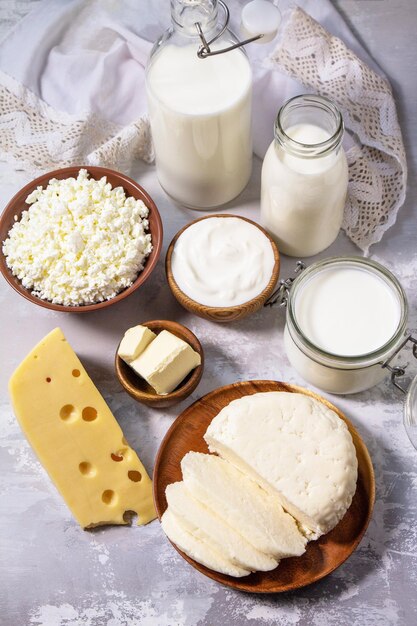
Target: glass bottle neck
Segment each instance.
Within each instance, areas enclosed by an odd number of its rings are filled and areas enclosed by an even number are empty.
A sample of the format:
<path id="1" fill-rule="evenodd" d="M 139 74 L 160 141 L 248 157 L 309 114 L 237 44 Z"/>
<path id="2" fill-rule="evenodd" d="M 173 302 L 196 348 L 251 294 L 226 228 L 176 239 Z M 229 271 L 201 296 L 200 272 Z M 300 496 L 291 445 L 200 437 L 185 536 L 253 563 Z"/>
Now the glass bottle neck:
<path id="1" fill-rule="evenodd" d="M 291 99 L 282 106 L 278 113 L 274 129 L 275 144 L 290 154 L 302 158 L 313 158 L 325 156 L 338 149 L 343 139 L 344 127 L 342 115 L 333 102 L 321 96 L 315 95 L 301 95 Z M 298 132 L 294 132 L 297 127 Z"/>
<path id="2" fill-rule="evenodd" d="M 174 29 L 184 35 L 193 37 L 198 35 L 195 24 L 199 22 L 205 34 L 209 33 L 215 29 L 217 24 L 218 10 L 218 4 L 217 0 L 171 0 L 171 16 Z"/>

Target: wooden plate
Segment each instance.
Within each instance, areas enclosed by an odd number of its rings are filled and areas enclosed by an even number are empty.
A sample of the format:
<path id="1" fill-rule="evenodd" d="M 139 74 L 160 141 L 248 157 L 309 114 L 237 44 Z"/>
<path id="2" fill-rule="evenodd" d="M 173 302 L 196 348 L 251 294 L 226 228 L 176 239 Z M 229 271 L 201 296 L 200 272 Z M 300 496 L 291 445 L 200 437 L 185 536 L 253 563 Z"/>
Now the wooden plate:
<path id="1" fill-rule="evenodd" d="M 159 519 L 167 508 L 165 490 L 168 484 L 182 480 L 180 463 L 184 455 L 191 450 L 207 453 L 208 449 L 203 437 L 209 424 L 216 414 L 234 399 L 260 392 L 279 391 L 303 393 L 320 401 L 333 410 L 346 422 L 355 446 L 358 460 L 358 477 L 357 488 L 351 506 L 341 521 L 331 532 L 308 544 L 306 552 L 300 557 L 283 559 L 275 570 L 268 572 L 257 572 L 243 578 L 235 578 L 212 571 L 187 556 L 173 544 L 179 553 L 197 570 L 216 581 L 239 590 L 256 593 L 273 593 L 287 591 L 305 586 L 321 579 L 341 565 L 357 547 L 370 521 L 375 497 L 375 482 L 372 464 L 367 448 L 357 432 L 343 413 L 324 398 L 303 388 L 274 381 L 259 380 L 237 383 L 216 389 L 191 405 L 175 420 L 162 442 L 157 455 L 154 473 L 154 500 Z"/>

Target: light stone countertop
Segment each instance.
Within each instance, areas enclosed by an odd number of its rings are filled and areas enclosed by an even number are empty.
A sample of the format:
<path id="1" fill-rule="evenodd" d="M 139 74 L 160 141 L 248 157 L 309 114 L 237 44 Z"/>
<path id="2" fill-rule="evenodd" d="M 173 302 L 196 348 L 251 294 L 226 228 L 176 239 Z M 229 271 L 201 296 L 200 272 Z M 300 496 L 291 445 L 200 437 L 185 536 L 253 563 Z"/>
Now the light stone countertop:
<path id="1" fill-rule="evenodd" d="M 175 417 L 192 401 L 219 386 L 242 380 L 265 378 L 303 384 L 286 358 L 282 340 L 285 312 L 275 309 L 262 310 L 248 319 L 228 325 L 217 325 L 190 315 L 176 303 L 165 281 L 163 260 L 167 245 L 179 228 L 201 214 L 175 208 L 157 184 L 153 166 L 138 164 L 134 175 L 156 201 L 164 223 L 164 249 L 158 266 L 148 283 L 127 300 L 104 311 L 82 315 L 51 312 L 29 304 L 2 281 L 0 287 L 1 336 L 0 473 L 1 478 L 0 557 L 0 624 L 7 626 L 187 626 L 208 625 L 247 626 L 346 626 L 416 625 L 417 621 L 417 453 L 409 442 L 402 426 L 402 396 L 386 382 L 353 397 L 328 397 L 342 409 L 358 429 L 372 455 L 377 483 L 377 497 L 372 521 L 358 549 L 345 564 L 321 582 L 298 591 L 274 596 L 245 595 L 221 586 L 193 570 L 171 547 L 156 521 L 145 527 L 115 527 L 86 532 L 79 529 L 22 435 L 11 410 L 7 394 L 7 381 L 12 371 L 37 341 L 59 324 L 87 368 L 146 467 L 151 471 L 160 441 Z M 408 152 L 410 179 L 407 199 L 395 226 L 388 231 L 381 243 L 371 248 L 371 256 L 393 270 L 407 291 L 410 308 L 410 328 L 417 332 L 417 222 L 416 218 L 417 112 L 416 37 L 417 3 L 413 0 L 337 0 L 336 5 L 393 83 Z M 193 396 L 171 410 L 150 410 L 134 402 L 120 387 L 113 372 L 114 353 L 123 330 L 141 321 L 163 317 L 176 320 L 191 328 L 202 341 L 206 358 L 205 375 Z M 257 218 L 260 162 L 256 160 L 250 184 L 230 212 Z M 0 36 L 37 2 L 0 0 Z M 24 175 L 11 178 L 0 168 L 0 199 L 3 206 L 24 182 Z M 335 244 L 319 257 L 359 252 L 342 233 Z M 295 260 L 282 258 L 282 276 L 291 275 Z M 409 367 L 417 371 L 417 362 Z"/>

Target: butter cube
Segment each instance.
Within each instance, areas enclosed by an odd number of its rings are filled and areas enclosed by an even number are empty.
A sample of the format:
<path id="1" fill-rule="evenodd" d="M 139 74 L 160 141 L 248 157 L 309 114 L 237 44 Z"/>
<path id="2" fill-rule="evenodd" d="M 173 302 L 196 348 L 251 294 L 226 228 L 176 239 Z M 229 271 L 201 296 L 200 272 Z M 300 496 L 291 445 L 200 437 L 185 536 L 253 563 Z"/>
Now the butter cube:
<path id="1" fill-rule="evenodd" d="M 125 333 L 118 350 L 118 355 L 128 364 L 139 356 L 156 336 L 157 335 L 145 326 L 139 325 L 128 329 Z"/>
<path id="2" fill-rule="evenodd" d="M 136 359 L 131 362 L 130 366 L 153 387 L 158 395 L 166 395 L 175 389 L 188 374 L 192 369 L 201 364 L 201 357 L 188 343 L 177 337 L 168 331 L 163 330 Z"/>

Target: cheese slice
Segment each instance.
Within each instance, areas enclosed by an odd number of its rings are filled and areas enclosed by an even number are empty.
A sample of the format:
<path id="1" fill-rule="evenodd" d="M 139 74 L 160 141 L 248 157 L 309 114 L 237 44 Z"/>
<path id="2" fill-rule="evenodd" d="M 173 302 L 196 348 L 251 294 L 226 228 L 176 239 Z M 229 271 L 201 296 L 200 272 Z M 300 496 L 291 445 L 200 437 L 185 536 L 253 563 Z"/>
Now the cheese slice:
<path id="1" fill-rule="evenodd" d="M 350 505 L 356 489 L 357 473 L 357 461 L 355 447 L 345 422 L 333 411 L 321 402 L 303 394 L 279 392 L 252 394 L 233 401 L 221 410 L 208 427 L 205 438 L 210 450 L 225 458 L 277 497 L 285 510 L 298 520 L 314 538 L 331 530 L 345 514 Z"/>
<path id="2" fill-rule="evenodd" d="M 108 524 L 127 524 L 124 513 L 131 510 L 138 515 L 138 524 L 148 523 L 156 517 L 152 496 L 152 483 L 138 456 L 123 437 L 123 433 L 109 408 L 65 338 L 61 330 L 57 327 L 35 347 L 14 372 L 9 383 L 9 389 L 15 414 L 26 437 L 80 525 L 85 528 Z"/>
<path id="3" fill-rule="evenodd" d="M 234 528 L 249 542 L 260 551 L 279 559 L 286 557 L 298 556 L 304 553 L 307 540 L 300 532 L 293 517 L 284 511 L 278 500 L 230 463 L 217 456 L 195 452 L 188 452 L 182 460 L 181 465 L 184 483 L 188 491 L 201 503 L 212 510 L 230 526 Z"/>
<path id="4" fill-rule="evenodd" d="M 168 508 L 161 518 L 161 524 L 164 531 L 168 538 L 181 550 L 191 558 L 212 570 L 235 577 L 242 577 L 248 575 L 249 571 L 235 565 L 222 554 L 214 549 L 207 541 L 197 538 L 187 531 L 177 516 Z"/>
<path id="5" fill-rule="evenodd" d="M 216 551 L 221 553 L 236 566 L 251 571 L 268 571 L 273 569 L 278 565 L 278 561 L 271 556 L 258 550 L 241 535 L 238 531 L 227 524 L 213 511 L 196 500 L 187 490 L 183 481 L 167 485 L 166 495 L 168 507 L 181 522 L 185 529 L 193 535 L 196 539 L 210 543 Z"/>

